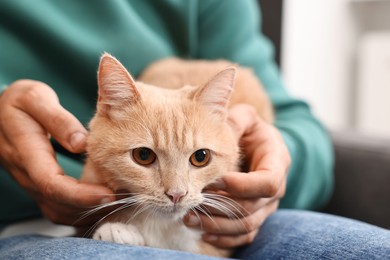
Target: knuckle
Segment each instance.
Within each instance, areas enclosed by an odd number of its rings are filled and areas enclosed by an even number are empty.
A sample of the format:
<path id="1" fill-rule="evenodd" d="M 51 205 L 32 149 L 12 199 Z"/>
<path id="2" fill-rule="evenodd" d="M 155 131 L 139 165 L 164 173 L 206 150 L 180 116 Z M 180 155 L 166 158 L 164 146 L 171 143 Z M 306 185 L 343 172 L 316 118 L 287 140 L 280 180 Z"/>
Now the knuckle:
<path id="1" fill-rule="evenodd" d="M 38 91 L 35 89 L 31 87 L 26 87 L 28 88 L 24 89 L 22 93 L 18 96 L 16 100 L 18 104 L 23 104 L 27 102 L 31 102 L 33 99 L 34 101 L 38 99 Z"/>
<path id="2" fill-rule="evenodd" d="M 222 240 L 223 244 L 222 247 L 225 248 L 231 248 L 236 247 L 240 245 L 238 240 L 236 239 L 230 238 L 226 238 L 228 239 L 224 239 Z"/>
<path id="3" fill-rule="evenodd" d="M 28 80 L 21 80 L 14 83 L 13 86 L 17 86 L 17 87 L 21 88 L 20 93 L 18 97 L 18 101 L 21 102 L 30 102 L 33 100 L 38 100 L 45 99 L 49 96 L 53 96 L 53 94 L 57 100 L 57 96 L 52 88 L 51 88 L 46 84 L 42 82 L 38 81 Z"/>
<path id="4" fill-rule="evenodd" d="M 50 116 L 50 122 L 54 131 L 57 132 L 63 131 L 68 129 L 66 127 L 68 124 L 67 116 L 65 114 L 61 113 L 55 113 Z"/>
<path id="5" fill-rule="evenodd" d="M 8 87 L 13 88 L 23 88 L 27 86 L 29 86 L 33 84 L 39 83 L 40 81 L 33 80 L 27 79 L 19 79 L 15 81 Z"/>
<path id="6" fill-rule="evenodd" d="M 277 195 L 280 186 L 278 180 L 275 178 L 273 178 L 266 187 L 264 192 L 265 196 L 269 197 L 273 197 Z"/>
<path id="7" fill-rule="evenodd" d="M 247 232 L 250 232 L 256 229 L 257 229 L 257 227 L 256 223 L 253 218 L 254 217 L 248 216 L 250 217 L 245 218 L 244 222 L 242 223 L 244 223 L 244 227 Z"/>
<path id="8" fill-rule="evenodd" d="M 26 178 L 17 178 L 18 185 L 19 184 L 22 188 L 23 190 L 30 191 L 34 191 L 34 187 L 32 187 L 31 182 Z"/>
<path id="9" fill-rule="evenodd" d="M 59 192 L 59 186 L 57 185 L 60 185 L 58 181 L 55 181 L 55 177 L 60 175 L 61 173 L 59 169 L 58 168 L 55 172 L 44 174 L 43 173 L 44 179 L 40 180 L 40 182 L 37 186 L 41 189 L 39 189 L 43 196 L 43 197 L 49 201 L 55 202 L 60 200 L 61 195 Z"/>
<path id="10" fill-rule="evenodd" d="M 14 103 L 19 104 L 26 101 L 31 103 L 31 98 L 36 98 L 38 93 L 44 89 L 51 89 L 50 87 L 42 82 L 33 80 L 21 79 L 15 81 L 7 87 L 6 91 L 3 92 L 4 95 L 0 96 L 6 100 L 7 100 L 7 103 Z"/>
<path id="11" fill-rule="evenodd" d="M 230 118 L 229 116 L 229 123 L 233 130 L 235 135 L 237 136 L 237 138 L 241 137 L 241 136 L 243 133 L 245 129 L 244 128 L 240 123 L 238 123 L 236 119 L 231 116 Z"/>
<path id="12" fill-rule="evenodd" d="M 246 194 L 247 192 L 251 187 L 247 187 L 249 186 L 245 183 L 242 183 L 242 185 L 236 185 L 233 187 L 234 189 L 235 194 Z"/>
<path id="13" fill-rule="evenodd" d="M 258 117 L 257 111 L 256 110 L 254 106 L 251 106 L 247 105 L 246 108 L 247 108 L 247 112 L 250 114 L 252 119 L 254 119 Z"/>
<path id="14" fill-rule="evenodd" d="M 46 180 L 40 185 L 42 185 L 41 188 L 42 186 L 41 192 L 44 197 L 48 199 L 52 199 L 55 198 L 56 192 L 55 193 L 55 188 L 53 184 L 50 180 Z"/>
<path id="15" fill-rule="evenodd" d="M 8 161 L 10 161 L 13 156 L 13 153 L 11 147 L 5 142 L 3 137 L 0 132 L 0 148 L 1 146 L 0 153 L 0 162 L 4 164 Z"/>
<path id="16" fill-rule="evenodd" d="M 241 103 L 236 105 L 237 109 L 242 110 L 239 112 L 244 112 L 254 116 L 258 115 L 257 114 L 257 112 L 254 106 L 249 105 L 247 104 Z"/>
<path id="17" fill-rule="evenodd" d="M 221 232 L 221 228 L 222 229 L 220 225 L 216 222 L 213 221 L 211 222 L 205 225 L 208 225 L 203 227 L 206 229 L 207 229 L 208 232 L 213 233 L 217 233 Z"/>
<path id="18" fill-rule="evenodd" d="M 245 244 L 251 244 L 255 239 L 256 233 L 258 232 L 252 232 L 248 234 L 247 233 L 245 240 Z"/>
<path id="19" fill-rule="evenodd" d="M 25 162 L 29 159 L 25 157 L 28 156 L 24 151 L 25 147 L 24 147 L 19 143 L 17 143 L 12 149 L 11 147 L 11 152 L 13 152 L 12 156 L 16 163 L 17 162 Z"/>
<path id="20" fill-rule="evenodd" d="M 240 211 L 239 213 L 246 217 L 247 216 L 253 212 L 255 208 L 254 208 L 255 206 L 253 202 L 249 200 L 244 200 L 240 202 Z"/>

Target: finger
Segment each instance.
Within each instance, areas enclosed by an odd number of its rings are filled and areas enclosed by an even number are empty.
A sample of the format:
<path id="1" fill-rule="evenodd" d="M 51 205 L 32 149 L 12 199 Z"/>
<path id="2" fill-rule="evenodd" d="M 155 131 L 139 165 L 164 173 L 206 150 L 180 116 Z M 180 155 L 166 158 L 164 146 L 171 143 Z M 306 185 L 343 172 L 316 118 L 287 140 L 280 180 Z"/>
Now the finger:
<path id="1" fill-rule="evenodd" d="M 81 183 L 77 180 L 69 176 L 64 175 L 64 173 L 57 163 L 48 140 L 41 136 L 40 143 L 37 138 L 24 142 L 29 146 L 26 147 L 35 147 L 34 153 L 29 153 L 28 150 L 22 152 L 21 157 L 23 160 L 29 176 L 36 187 L 46 198 L 59 203 L 70 205 L 76 205 L 80 207 L 90 207 L 108 201 L 113 201 L 115 198 L 111 190 L 102 186 L 94 184 L 87 184 Z M 24 141 L 22 137 L 20 141 Z"/>
<path id="2" fill-rule="evenodd" d="M 52 222 L 56 224 L 68 225 L 78 224 L 75 226 L 82 226 L 90 223 L 91 219 L 85 218 L 85 222 L 77 221 L 80 215 L 80 212 L 85 211 L 85 207 L 83 210 L 79 208 L 61 204 L 54 202 L 49 201 L 45 198 L 42 198 L 39 194 L 39 199 L 37 199 L 38 204 L 44 216 Z"/>
<path id="3" fill-rule="evenodd" d="M 266 218 L 270 216 L 274 212 L 275 212 L 278 206 L 279 201 L 269 202 L 265 207 L 260 210 L 262 213 L 255 216 L 263 219 L 250 231 L 246 233 L 238 234 L 226 234 L 206 233 L 202 236 L 205 241 L 218 247 L 226 248 L 239 246 L 247 244 L 252 242 L 256 236 L 261 226 L 264 222 Z"/>
<path id="4" fill-rule="evenodd" d="M 187 218 L 184 219 L 184 223 L 190 227 L 199 228 L 207 233 L 215 235 L 233 235 L 244 234 L 249 233 L 257 229 L 262 224 L 265 219 L 275 207 L 272 205 L 276 203 L 272 203 L 260 209 L 254 213 L 246 217 L 242 218 L 236 218 L 232 219 L 224 217 L 218 216 L 208 216 L 204 214 L 199 213 L 197 216 L 191 215 Z M 194 218 L 197 218 L 197 223 L 196 223 Z"/>
<path id="5" fill-rule="evenodd" d="M 251 106 L 244 104 L 238 104 L 229 109 L 228 117 L 228 121 L 232 128 L 235 132 L 237 137 L 240 138 L 247 132 L 257 123 L 257 119 L 256 110 Z"/>
<path id="6" fill-rule="evenodd" d="M 55 202 L 49 201 L 43 198 L 36 199 L 40 207 L 45 216 L 54 223 L 59 224 L 70 225 L 79 227 L 86 226 L 90 226 L 97 222 L 106 216 L 118 206 L 112 207 L 105 207 L 99 210 L 95 210 L 95 208 L 91 208 L 75 207 L 59 204 Z"/>
<path id="7" fill-rule="evenodd" d="M 258 120 L 253 120 L 257 123 L 253 123 L 252 128 L 246 128 L 244 135 L 241 140 L 244 150 L 248 157 L 250 167 L 249 168 L 250 172 L 248 174 L 242 173 L 227 173 L 222 179 L 222 183 L 226 185 L 221 189 L 239 198 L 272 197 L 276 195 L 281 187 L 287 174 L 287 170 L 290 164 L 290 157 L 288 151 L 279 134 L 275 128 L 269 125 L 265 124 Z M 237 120 L 245 120 L 238 117 Z M 242 123 L 243 126 L 250 123 Z"/>
<path id="8" fill-rule="evenodd" d="M 54 151 L 47 137 L 41 127 L 32 119 L 24 114 L 24 118 L 22 118 L 26 124 L 29 125 L 29 129 L 21 128 L 15 128 L 14 134 L 18 138 L 11 138 L 14 142 L 14 146 L 17 150 L 16 158 L 22 162 L 25 170 L 28 174 L 32 182 L 37 190 L 41 191 L 46 198 L 65 204 L 72 205 L 77 205 L 85 207 L 92 206 L 99 204 L 103 201 L 113 201 L 112 191 L 105 187 L 93 184 L 83 184 L 71 177 L 64 175 L 64 173 L 57 163 Z M 25 148 L 34 147 L 34 152 Z M 23 114 L 16 114 L 22 117 Z"/>
<path id="9" fill-rule="evenodd" d="M 208 212 L 214 215 L 227 216 L 233 217 L 234 216 L 244 217 L 251 214 L 256 211 L 263 206 L 269 203 L 272 198 L 239 198 L 231 196 L 230 194 L 221 190 L 208 190 L 203 192 L 205 199 L 202 206 Z"/>
<path id="10" fill-rule="evenodd" d="M 282 187 L 285 178 L 284 174 L 279 173 L 265 170 L 261 171 L 258 171 L 246 173 L 236 172 L 230 172 L 224 175 L 223 180 L 226 186 L 222 189 L 235 197 L 246 199 L 263 197 L 268 198 L 274 197 L 279 191 Z"/>
<path id="11" fill-rule="evenodd" d="M 40 172 L 32 172 L 37 169 L 32 169 L 30 173 L 34 182 L 37 184 L 39 190 L 42 192 L 43 196 L 56 202 L 71 206 L 88 207 L 99 205 L 99 204 L 116 200 L 111 190 L 101 185 L 81 183 L 77 180 L 69 176 L 63 175 L 62 170 L 54 165 L 53 165 L 47 169 L 37 170 Z M 46 178 L 42 180 L 42 176 L 46 176 Z"/>
<path id="12" fill-rule="evenodd" d="M 202 236 L 203 240 L 217 247 L 222 248 L 231 248 L 245 245 L 249 244 L 253 242 L 259 230 L 255 230 L 251 232 L 246 234 L 238 235 L 233 236 L 223 235 L 205 234 Z"/>
<path id="13" fill-rule="evenodd" d="M 204 206 L 205 210 L 214 216 L 237 217 L 241 218 L 252 214 L 259 209 L 274 200 L 278 199 L 277 197 L 267 198 L 252 198 L 246 199 L 238 198 L 232 197 L 234 198 L 229 198 L 228 202 L 224 203 L 222 198 L 214 205 L 211 203 L 206 206 Z"/>
<path id="14" fill-rule="evenodd" d="M 29 88 L 23 96 L 23 100 L 17 104 L 17 107 L 28 114 L 42 125 L 57 141 L 68 150 L 76 153 L 85 151 L 87 132 L 86 130 L 82 125 L 73 115 L 62 107 L 58 101 L 58 97 L 52 89 L 43 83 L 37 81 L 36 86 Z"/>

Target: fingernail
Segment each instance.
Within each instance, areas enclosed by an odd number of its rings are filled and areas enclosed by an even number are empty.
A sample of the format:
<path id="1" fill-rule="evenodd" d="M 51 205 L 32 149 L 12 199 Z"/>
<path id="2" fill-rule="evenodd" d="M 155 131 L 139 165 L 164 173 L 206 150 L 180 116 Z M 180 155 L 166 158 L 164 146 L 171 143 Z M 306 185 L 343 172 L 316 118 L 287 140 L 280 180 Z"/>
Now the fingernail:
<path id="1" fill-rule="evenodd" d="M 80 145 L 84 142 L 85 142 L 86 136 L 85 134 L 80 132 L 75 132 L 77 133 L 74 133 L 71 137 L 70 143 L 73 149 L 75 149 L 79 148 Z"/>
<path id="2" fill-rule="evenodd" d="M 200 223 L 199 219 L 197 219 L 199 218 L 193 215 L 189 215 L 186 222 L 188 226 L 198 226 Z"/>
<path id="3" fill-rule="evenodd" d="M 203 239 L 207 241 L 212 242 L 216 241 L 218 238 L 218 236 L 214 235 L 204 235 Z"/>
<path id="4" fill-rule="evenodd" d="M 221 179 L 218 179 L 211 185 L 217 189 L 222 189 L 226 188 L 226 186 L 225 182 Z"/>

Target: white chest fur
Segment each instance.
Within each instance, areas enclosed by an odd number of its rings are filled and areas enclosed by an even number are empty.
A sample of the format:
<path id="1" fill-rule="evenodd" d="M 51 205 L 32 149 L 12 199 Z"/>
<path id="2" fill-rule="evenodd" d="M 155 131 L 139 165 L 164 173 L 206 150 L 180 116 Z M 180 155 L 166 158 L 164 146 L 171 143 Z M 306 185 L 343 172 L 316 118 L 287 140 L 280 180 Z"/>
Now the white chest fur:
<path id="1" fill-rule="evenodd" d="M 147 221 L 142 222 L 144 223 L 134 223 L 140 231 L 144 238 L 147 246 L 163 248 L 180 250 L 194 252 L 198 252 L 198 244 L 200 237 L 200 232 L 186 227 L 181 220 L 159 219 L 154 218 Z"/>
<path id="2" fill-rule="evenodd" d="M 125 244 L 171 249 L 199 253 L 199 243 L 201 232 L 186 227 L 180 219 L 177 220 L 141 214 L 126 223 L 122 222 L 107 222 L 100 226 L 95 232 L 93 236 L 94 239 Z"/>

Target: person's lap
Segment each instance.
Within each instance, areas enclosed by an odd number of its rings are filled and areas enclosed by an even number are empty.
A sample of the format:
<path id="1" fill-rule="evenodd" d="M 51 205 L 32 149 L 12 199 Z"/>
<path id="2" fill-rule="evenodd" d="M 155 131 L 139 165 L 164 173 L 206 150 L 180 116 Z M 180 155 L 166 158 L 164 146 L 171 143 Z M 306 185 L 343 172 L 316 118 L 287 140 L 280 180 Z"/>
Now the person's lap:
<path id="1" fill-rule="evenodd" d="M 236 251 L 235 257 L 245 259 L 356 259 L 390 259 L 390 231 L 358 221 L 330 215 L 305 211 L 289 210 L 279 210 L 276 214 L 272 215 L 262 226 L 259 233 L 252 244 Z"/>
<path id="2" fill-rule="evenodd" d="M 320 258 L 333 259 L 383 259 L 390 258 L 390 231 L 360 222 L 333 216 L 305 211 L 279 210 L 264 223 L 258 235 L 253 243 L 236 251 L 233 257 L 244 259 L 276 259 L 280 258 L 301 259 L 316 259 Z M 141 247 L 126 246 L 87 239 L 70 237 L 60 238 L 54 238 L 36 235 L 23 235 L 0 240 L 0 259 L 92 259 L 212 259 L 205 256 L 193 255 L 189 253 Z"/>

